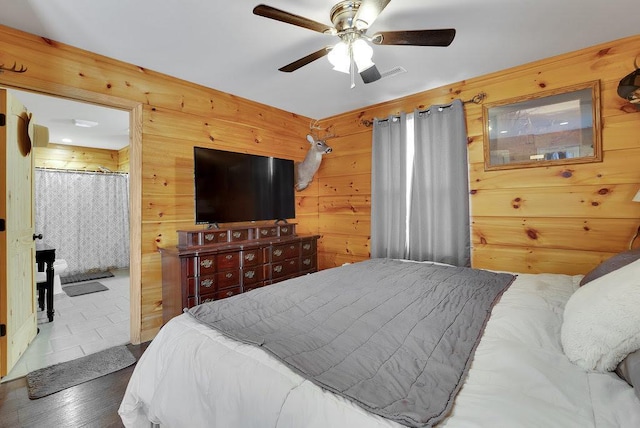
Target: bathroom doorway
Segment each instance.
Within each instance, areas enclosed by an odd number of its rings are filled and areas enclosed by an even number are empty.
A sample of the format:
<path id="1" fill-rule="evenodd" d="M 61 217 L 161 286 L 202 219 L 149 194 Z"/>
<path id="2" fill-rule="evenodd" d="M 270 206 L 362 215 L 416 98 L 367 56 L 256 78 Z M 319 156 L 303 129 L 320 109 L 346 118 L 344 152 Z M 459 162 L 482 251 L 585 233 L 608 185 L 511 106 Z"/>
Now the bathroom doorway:
<path id="1" fill-rule="evenodd" d="M 130 341 L 130 298 L 128 217 L 125 227 L 126 233 L 118 238 L 126 244 L 126 256 L 120 251 L 115 260 L 101 264 L 107 251 L 92 245 L 83 250 L 70 251 L 69 248 L 91 245 L 91 235 L 57 236 L 57 221 L 61 228 L 71 221 L 70 214 L 83 220 L 74 222 L 75 226 L 88 228 L 104 222 L 85 212 L 69 211 L 71 201 L 65 200 L 66 194 L 88 192 L 88 184 L 94 176 L 102 181 L 119 181 L 117 186 L 97 187 L 97 192 L 103 191 L 108 198 L 116 197 L 121 201 L 128 202 L 129 112 L 27 92 L 10 90 L 33 114 L 33 120 L 49 130 L 49 145 L 34 148 L 36 186 L 48 186 L 44 193 L 57 192 L 40 210 L 48 213 L 43 217 L 51 221 L 36 220 L 37 234 L 42 233 L 44 242 L 57 249 L 56 259 L 65 260 L 64 267 L 67 271 L 63 273 L 60 264 L 56 265 L 56 293 L 54 297 L 54 321 L 49 323 L 45 311 L 38 312 L 38 325 L 40 332 L 13 369 L 2 381 L 14 379 L 39 368 L 73 359 Z M 86 271 L 99 273 L 106 269 L 111 276 L 93 281 L 81 280 L 63 285 L 60 275 L 76 276 Z M 90 281 L 104 286 L 106 290 L 72 296 L 64 291 L 75 286 L 82 286 Z M 128 203 L 118 207 L 111 215 L 129 216 Z M 94 260 L 80 260 L 87 253 L 98 254 L 97 265 L 93 268 Z M 113 202 L 107 201 L 101 209 L 113 208 Z M 94 241 L 98 239 L 97 232 L 93 231 Z M 91 135 L 85 132 L 92 129 L 96 132 Z M 38 213 L 38 200 L 36 200 L 36 218 Z"/>

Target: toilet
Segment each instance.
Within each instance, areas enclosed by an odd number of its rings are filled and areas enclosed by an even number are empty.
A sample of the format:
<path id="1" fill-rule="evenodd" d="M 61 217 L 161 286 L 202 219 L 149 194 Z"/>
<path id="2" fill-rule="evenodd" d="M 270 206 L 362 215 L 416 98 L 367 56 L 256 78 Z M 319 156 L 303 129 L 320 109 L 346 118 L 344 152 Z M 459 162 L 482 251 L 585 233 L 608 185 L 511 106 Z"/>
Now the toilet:
<path id="1" fill-rule="evenodd" d="M 53 264 L 54 272 L 54 285 L 53 290 L 54 294 L 60 294 L 64 292 L 62 288 L 61 279 L 61 275 L 65 272 L 68 267 L 67 262 L 63 259 L 56 259 Z"/>
<path id="2" fill-rule="evenodd" d="M 60 294 L 64 292 L 62 288 L 61 279 L 61 275 L 65 272 L 68 267 L 67 262 L 63 259 L 56 259 L 53 264 L 54 271 L 53 290 L 54 295 L 56 294 Z M 46 272 L 37 272 L 37 265 L 36 268 L 36 283 L 45 282 L 46 280 Z"/>

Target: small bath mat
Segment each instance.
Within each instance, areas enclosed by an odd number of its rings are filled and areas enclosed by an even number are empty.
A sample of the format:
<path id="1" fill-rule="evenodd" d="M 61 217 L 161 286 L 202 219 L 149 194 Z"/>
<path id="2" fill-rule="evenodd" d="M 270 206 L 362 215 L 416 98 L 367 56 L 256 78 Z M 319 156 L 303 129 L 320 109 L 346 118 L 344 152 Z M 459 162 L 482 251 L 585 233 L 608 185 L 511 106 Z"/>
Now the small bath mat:
<path id="1" fill-rule="evenodd" d="M 86 281 L 111 277 L 115 276 L 111 272 L 107 271 L 102 272 L 92 272 L 82 273 L 64 276 L 61 276 L 61 284 L 67 284 Z"/>
<path id="2" fill-rule="evenodd" d="M 29 399 L 35 399 L 40 398 L 123 369 L 135 363 L 136 359 L 128 349 L 126 345 L 111 348 L 70 361 L 64 362 L 28 373 L 26 377 Z"/>
<path id="3" fill-rule="evenodd" d="M 86 294 L 108 290 L 108 287 L 99 282 L 88 282 L 75 285 L 61 287 L 68 296 L 73 297 Z"/>

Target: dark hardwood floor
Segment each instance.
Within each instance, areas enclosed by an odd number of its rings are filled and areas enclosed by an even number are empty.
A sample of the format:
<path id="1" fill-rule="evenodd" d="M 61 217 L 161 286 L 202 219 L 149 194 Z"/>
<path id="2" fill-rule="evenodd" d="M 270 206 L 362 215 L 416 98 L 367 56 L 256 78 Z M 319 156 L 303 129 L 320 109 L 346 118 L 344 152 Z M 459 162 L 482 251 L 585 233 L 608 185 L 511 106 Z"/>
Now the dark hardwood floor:
<path id="1" fill-rule="evenodd" d="M 33 427 L 95 427 L 106 428 L 123 426 L 119 417 L 117 411 L 134 368 L 136 364 L 119 371 L 36 400 L 30 400 L 28 396 L 26 378 L 21 378 L 0 384 L 0 428 Z M 137 345 L 128 345 L 129 350 L 136 358 L 140 357 L 150 342 Z"/>

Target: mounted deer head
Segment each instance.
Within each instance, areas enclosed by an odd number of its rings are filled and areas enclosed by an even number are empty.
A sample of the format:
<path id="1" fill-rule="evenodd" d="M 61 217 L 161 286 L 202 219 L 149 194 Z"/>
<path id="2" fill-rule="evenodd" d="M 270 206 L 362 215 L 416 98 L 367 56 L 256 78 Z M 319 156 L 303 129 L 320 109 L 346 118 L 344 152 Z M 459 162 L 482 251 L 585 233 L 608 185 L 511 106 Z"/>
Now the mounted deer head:
<path id="1" fill-rule="evenodd" d="M 307 135 L 307 139 L 311 145 L 303 161 L 295 164 L 296 191 L 304 190 L 312 180 L 320 165 L 323 155 L 332 152 L 332 148 L 326 144 L 326 140 L 329 136 L 322 140 L 314 138 L 311 134 Z"/>
<path id="2" fill-rule="evenodd" d="M 27 71 L 27 67 L 26 69 L 22 64 L 18 70 L 17 65 L 15 61 L 13 65 L 11 68 L 8 68 L 3 65 L 5 64 L 0 64 L 0 74 L 4 71 L 8 71 L 18 73 L 23 73 Z"/>

